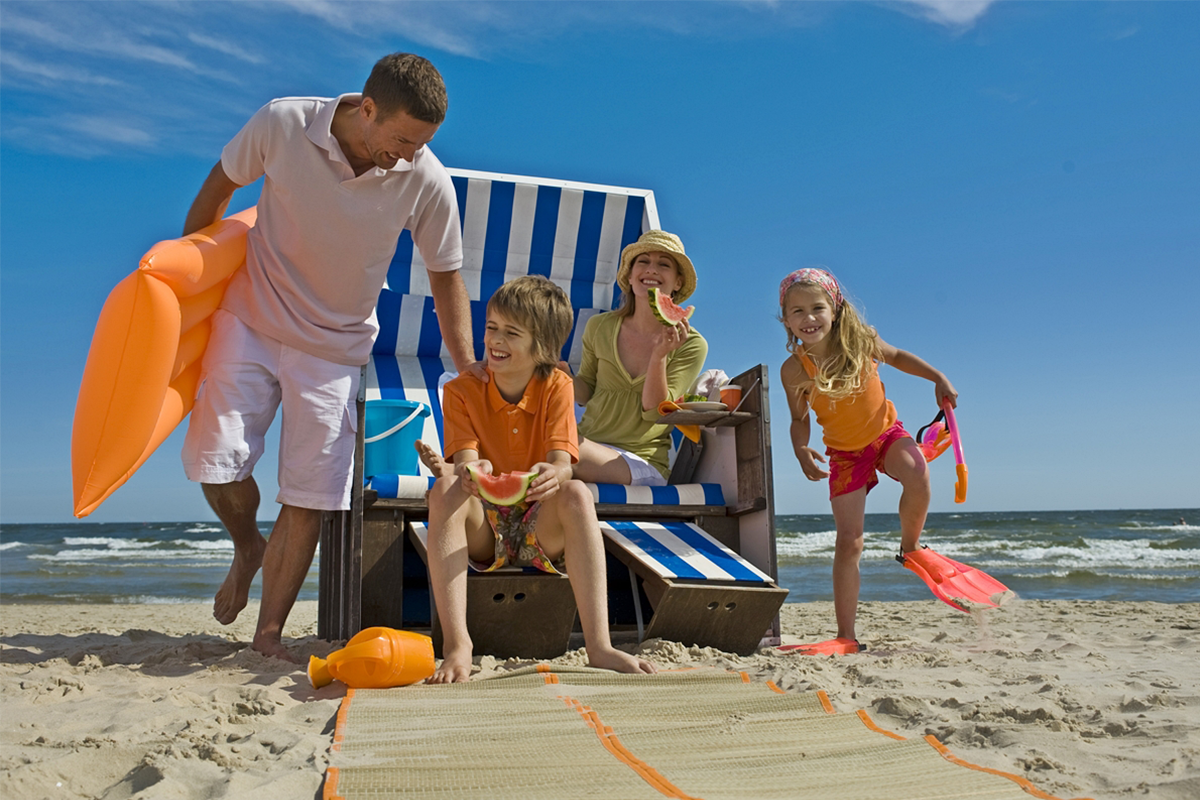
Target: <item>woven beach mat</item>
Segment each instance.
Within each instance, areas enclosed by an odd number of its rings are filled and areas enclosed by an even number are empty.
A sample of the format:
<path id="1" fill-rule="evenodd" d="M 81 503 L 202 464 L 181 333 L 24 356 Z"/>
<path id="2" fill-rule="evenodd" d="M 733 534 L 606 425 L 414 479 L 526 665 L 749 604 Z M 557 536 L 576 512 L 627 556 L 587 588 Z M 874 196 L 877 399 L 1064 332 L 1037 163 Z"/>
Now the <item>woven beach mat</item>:
<path id="1" fill-rule="evenodd" d="M 1020 777 L 974 768 L 953 758 L 936 740 L 906 739 L 877 728 L 865 714 L 836 714 L 824 693 L 785 693 L 773 684 L 752 681 L 747 674 L 707 668 L 639 677 L 586 668 L 539 665 L 488 679 L 446 686 L 415 686 L 383 690 L 350 690 L 341 706 L 323 795 L 326 800 L 370 798 L 486 798 L 490 800 L 630 800 L 672 798 L 735 800 L 786 798 L 854 800 L 932 800 L 939 797 L 1002 800 L 1050 798 Z"/>

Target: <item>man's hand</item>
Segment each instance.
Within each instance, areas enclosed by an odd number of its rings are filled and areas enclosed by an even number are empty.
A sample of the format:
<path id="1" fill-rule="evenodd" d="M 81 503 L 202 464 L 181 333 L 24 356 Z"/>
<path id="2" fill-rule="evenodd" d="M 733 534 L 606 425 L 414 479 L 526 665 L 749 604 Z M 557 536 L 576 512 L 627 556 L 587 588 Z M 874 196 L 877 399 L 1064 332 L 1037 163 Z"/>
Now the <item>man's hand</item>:
<path id="1" fill-rule="evenodd" d="M 490 375 L 486 368 L 487 362 L 486 361 L 478 361 L 471 364 L 464 370 L 464 373 L 472 376 L 484 383 L 488 383 L 490 379 Z"/>

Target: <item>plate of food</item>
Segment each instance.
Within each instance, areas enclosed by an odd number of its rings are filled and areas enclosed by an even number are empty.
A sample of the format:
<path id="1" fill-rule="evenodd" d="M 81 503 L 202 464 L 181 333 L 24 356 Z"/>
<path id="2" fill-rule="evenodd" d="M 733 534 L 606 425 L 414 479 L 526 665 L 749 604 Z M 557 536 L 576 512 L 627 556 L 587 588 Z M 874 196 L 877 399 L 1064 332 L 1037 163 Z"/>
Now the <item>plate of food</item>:
<path id="1" fill-rule="evenodd" d="M 685 401 L 678 403 L 681 409 L 692 411 L 723 411 L 727 410 L 727 404 L 716 401 Z"/>

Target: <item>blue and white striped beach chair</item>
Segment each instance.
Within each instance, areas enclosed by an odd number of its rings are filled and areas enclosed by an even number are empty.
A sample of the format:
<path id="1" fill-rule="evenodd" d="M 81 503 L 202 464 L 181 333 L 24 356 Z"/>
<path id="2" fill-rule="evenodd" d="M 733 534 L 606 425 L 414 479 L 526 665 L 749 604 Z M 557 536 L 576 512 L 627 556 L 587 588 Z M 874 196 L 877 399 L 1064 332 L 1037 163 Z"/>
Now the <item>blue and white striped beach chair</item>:
<path id="1" fill-rule="evenodd" d="M 660 537 L 678 548 L 680 539 L 649 522 L 663 518 L 690 521 L 706 518 L 723 531 L 703 551 L 728 554 L 712 563 L 745 562 L 742 570 L 704 567 L 702 558 L 691 559 L 698 567 L 682 575 L 662 573 L 649 547 L 629 548 L 629 538 L 606 526 L 606 548 L 630 569 L 627 575 L 610 575 L 610 583 L 626 585 L 610 616 L 643 634 L 729 648 L 731 637 L 711 634 L 720 624 L 671 621 L 688 617 L 688 603 L 702 609 L 691 616 L 721 618 L 729 629 L 739 628 L 739 649 L 768 635 L 785 591 L 774 584 L 774 534 L 769 482 L 742 488 L 732 446 L 733 428 L 725 428 L 727 466 L 710 467 L 711 481 L 654 488 L 592 485 L 600 518 L 641 524 L 640 542 Z M 645 231 L 658 227 L 657 211 L 651 191 L 451 169 L 463 227 L 464 260 L 462 275 L 468 291 L 477 348 L 481 347 L 487 299 L 504 281 L 527 274 L 543 274 L 565 289 L 575 309 L 575 324 L 561 357 L 577 368 L 582 356 L 582 332 L 590 316 L 617 307 L 621 293 L 615 282 L 621 249 Z M 433 621 L 423 577 L 403 552 L 424 554 L 417 536 L 405 541 L 404 531 L 427 514 L 424 497 L 432 480 L 423 466 L 421 476 L 368 475 L 366 491 L 347 521 L 329 526 L 322 541 L 321 636 L 342 639 L 369 625 L 415 626 Z M 381 328 L 366 370 L 362 398 L 418 400 L 431 406 L 420 438 L 440 451 L 442 418 L 439 384 L 454 367 L 442 343 L 424 264 L 406 231 L 401 238 L 375 312 Z M 779 599 L 761 623 L 735 611 L 743 601 L 727 598 L 743 590 Z M 734 551 L 743 535 L 738 520 L 766 514 L 754 555 L 744 558 Z M 741 414 L 758 428 L 766 427 L 765 379 L 749 394 L 746 406 L 762 408 L 763 414 Z M 497 597 L 533 599 L 543 590 L 529 590 L 511 582 Z M 560 604 L 562 588 L 547 590 L 546 605 Z M 489 648 L 476 637 L 474 620 L 471 633 L 481 653 Z M 762 439 L 760 453 L 769 455 L 769 439 Z M 516 645 L 524 634 L 514 624 Z M 662 600 L 675 610 L 663 615 Z M 769 463 L 757 473 L 769 477 Z M 327 543 L 331 570 L 325 569 Z M 719 587 L 721 598 L 708 597 Z"/>

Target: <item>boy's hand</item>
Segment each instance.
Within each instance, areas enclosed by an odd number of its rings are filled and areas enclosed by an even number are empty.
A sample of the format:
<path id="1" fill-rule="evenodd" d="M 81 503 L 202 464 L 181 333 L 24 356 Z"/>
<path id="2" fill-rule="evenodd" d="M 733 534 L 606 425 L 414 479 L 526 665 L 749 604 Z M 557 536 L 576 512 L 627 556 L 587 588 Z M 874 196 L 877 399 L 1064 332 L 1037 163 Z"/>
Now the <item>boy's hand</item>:
<path id="1" fill-rule="evenodd" d="M 493 467 L 490 461 L 483 459 L 454 464 L 454 471 L 463 489 L 476 498 L 480 498 L 479 488 L 477 484 L 466 467 L 471 466 L 478 472 L 489 475 L 493 475 Z"/>
<path id="2" fill-rule="evenodd" d="M 941 408 L 943 398 L 948 399 L 952 408 L 956 408 L 958 394 L 950 382 L 945 376 L 941 376 L 935 383 L 935 390 L 936 400 L 939 408 Z"/>
<path id="3" fill-rule="evenodd" d="M 817 465 L 817 461 L 825 463 L 826 459 L 822 454 L 810 447 L 804 447 L 796 454 L 803 472 L 810 481 L 818 481 L 826 478 L 830 475 L 829 471 L 824 469 Z"/>
<path id="4" fill-rule="evenodd" d="M 571 466 L 556 465 L 548 462 L 539 462 L 533 466 L 532 471 L 537 473 L 537 477 L 533 480 L 526 496 L 526 501 L 530 503 L 539 502 L 548 498 L 557 492 L 562 482 L 571 479 Z"/>

